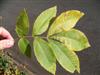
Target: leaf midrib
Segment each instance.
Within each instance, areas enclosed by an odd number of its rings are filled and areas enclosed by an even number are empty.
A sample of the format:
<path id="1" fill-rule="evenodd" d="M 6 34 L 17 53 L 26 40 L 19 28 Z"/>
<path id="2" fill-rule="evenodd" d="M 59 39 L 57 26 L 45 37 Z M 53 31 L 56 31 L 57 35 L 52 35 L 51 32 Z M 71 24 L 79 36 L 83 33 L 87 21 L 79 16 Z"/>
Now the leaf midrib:
<path id="1" fill-rule="evenodd" d="M 49 61 L 46 55 L 45 51 L 41 50 L 41 51 L 44 55 L 48 62 L 49 64 Z M 38 45 L 43 49 L 40 44 L 38 41 Z"/>

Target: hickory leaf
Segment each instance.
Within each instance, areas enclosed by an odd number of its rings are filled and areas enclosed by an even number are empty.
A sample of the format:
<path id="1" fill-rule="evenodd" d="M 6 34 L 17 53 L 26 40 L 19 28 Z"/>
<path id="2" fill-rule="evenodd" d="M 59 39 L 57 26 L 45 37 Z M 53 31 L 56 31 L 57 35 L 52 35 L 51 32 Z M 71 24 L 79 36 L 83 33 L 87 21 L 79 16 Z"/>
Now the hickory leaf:
<path id="1" fill-rule="evenodd" d="M 43 33 L 47 30 L 51 19 L 56 16 L 56 12 L 57 12 L 56 6 L 52 7 L 42 12 L 37 18 L 35 22 L 33 27 L 33 31 L 32 35 L 34 36 L 35 35 L 39 35 Z"/>
<path id="2" fill-rule="evenodd" d="M 58 16 L 49 29 L 48 34 L 48 36 L 50 36 L 54 34 L 58 33 L 62 31 L 67 31 L 74 27 L 78 21 L 84 14 L 84 13 L 77 10 L 70 10 L 62 13 L 60 14 L 62 15 Z"/>
<path id="3" fill-rule="evenodd" d="M 57 40 L 63 43 L 69 50 L 76 51 L 81 51 L 85 49 L 86 48 L 90 47 L 90 45 L 87 38 L 84 33 L 76 29 L 72 29 L 68 31 L 63 31 L 53 36 L 52 37 L 52 38 Z"/>
<path id="4" fill-rule="evenodd" d="M 38 61 L 44 69 L 45 69 L 51 73 L 55 75 L 56 69 L 56 60 L 54 55 L 51 49 L 46 41 L 42 39 L 37 37 L 36 39 L 35 37 L 34 44 L 34 52 L 36 57 Z"/>
<path id="5" fill-rule="evenodd" d="M 49 72 L 54 75 L 56 75 L 56 59 L 60 65 L 66 70 L 71 73 L 75 73 L 73 72 L 78 71 L 80 74 L 80 62 L 78 57 L 75 51 L 81 51 L 85 49 L 86 48 L 90 47 L 90 45 L 87 38 L 84 33 L 79 30 L 78 30 L 74 28 L 77 22 L 83 17 L 84 13 L 80 11 L 76 10 L 72 10 L 66 11 L 62 13 L 54 20 L 54 19 L 56 16 L 57 11 L 57 7 L 55 6 L 44 11 L 39 15 L 35 21 L 34 25 L 33 23 L 32 35 L 27 35 L 29 31 L 29 21 L 27 13 L 25 9 L 21 12 L 17 19 L 16 30 L 15 28 L 17 35 L 18 35 L 20 40 L 18 42 L 18 46 L 20 50 L 21 53 L 24 54 L 29 57 L 31 56 L 31 48 L 30 43 L 27 38 L 29 38 L 34 39 L 33 44 L 34 49 L 34 53 L 36 57 L 37 60 L 42 67 Z M 41 35 L 47 31 L 48 30 L 47 34 L 43 35 Z M 50 24 L 50 28 L 49 26 Z"/>
<path id="6" fill-rule="evenodd" d="M 27 35 L 27 34 L 29 30 L 29 21 L 27 13 L 25 9 L 20 13 L 20 14 L 17 19 L 16 28 L 15 30 L 17 34 L 19 37 L 23 37 L 23 36 Z"/>
<path id="7" fill-rule="evenodd" d="M 18 42 L 18 46 L 20 50 L 21 53 L 29 57 L 31 57 L 31 49 L 30 42 L 25 38 L 20 38 L 20 40 Z"/>
<path id="8" fill-rule="evenodd" d="M 64 45 L 57 41 L 51 40 L 49 40 L 50 46 L 51 47 L 53 52 L 54 52 L 55 55 L 57 60 L 64 69 L 72 73 L 74 73 L 74 72 L 76 69 L 79 73 L 80 71 L 80 65 L 78 57 L 75 53 L 75 52 L 72 51 L 65 47 Z"/>

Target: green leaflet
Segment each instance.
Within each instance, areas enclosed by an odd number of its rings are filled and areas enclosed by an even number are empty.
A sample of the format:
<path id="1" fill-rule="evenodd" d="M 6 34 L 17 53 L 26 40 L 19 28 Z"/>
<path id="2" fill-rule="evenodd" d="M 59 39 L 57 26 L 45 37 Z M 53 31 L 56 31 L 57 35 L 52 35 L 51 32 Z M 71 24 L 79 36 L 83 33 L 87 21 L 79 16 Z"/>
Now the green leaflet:
<path id="1" fill-rule="evenodd" d="M 74 27 L 79 19 L 84 15 L 84 13 L 77 10 L 71 10 L 64 12 L 59 16 L 57 18 L 53 23 L 50 28 L 48 32 L 48 36 L 58 33 L 62 31 L 67 31 Z"/>
<path id="2" fill-rule="evenodd" d="M 31 47 L 29 41 L 25 38 L 21 38 L 18 43 L 18 44 L 20 51 L 20 52 L 29 57 L 31 57 Z"/>
<path id="3" fill-rule="evenodd" d="M 80 71 L 80 66 L 78 56 L 72 51 L 67 48 L 62 44 L 59 42 L 53 40 L 49 40 L 50 46 L 52 49 L 55 55 L 57 60 L 64 69 L 72 73 L 74 73 L 74 72 L 76 69 L 79 73 Z"/>
<path id="4" fill-rule="evenodd" d="M 20 15 L 18 17 L 16 27 L 16 29 L 15 29 L 18 36 L 21 37 L 27 35 L 27 34 L 29 30 L 29 21 L 27 13 L 25 9 L 20 13 Z"/>
<path id="5" fill-rule="evenodd" d="M 51 49 L 46 41 L 40 38 L 35 38 L 34 43 L 34 52 L 36 57 L 38 61 L 44 69 L 45 69 L 51 73 L 55 75 L 56 69 L 56 60 L 54 55 Z"/>
<path id="6" fill-rule="evenodd" d="M 57 12 L 56 6 L 53 7 L 48 9 L 41 13 L 37 18 L 35 22 L 33 27 L 33 31 L 32 36 L 37 35 L 39 35 L 43 33 L 47 30 L 51 19 L 56 16 L 56 12 Z"/>
<path id="7" fill-rule="evenodd" d="M 90 47 L 90 45 L 87 38 L 84 33 L 81 32 L 81 31 L 74 29 L 72 29 L 66 32 L 67 31 L 64 31 L 63 32 L 56 34 L 56 35 L 51 38 L 53 38 L 60 41 L 61 42 L 70 50 L 77 51 L 81 51 L 86 48 Z"/>

